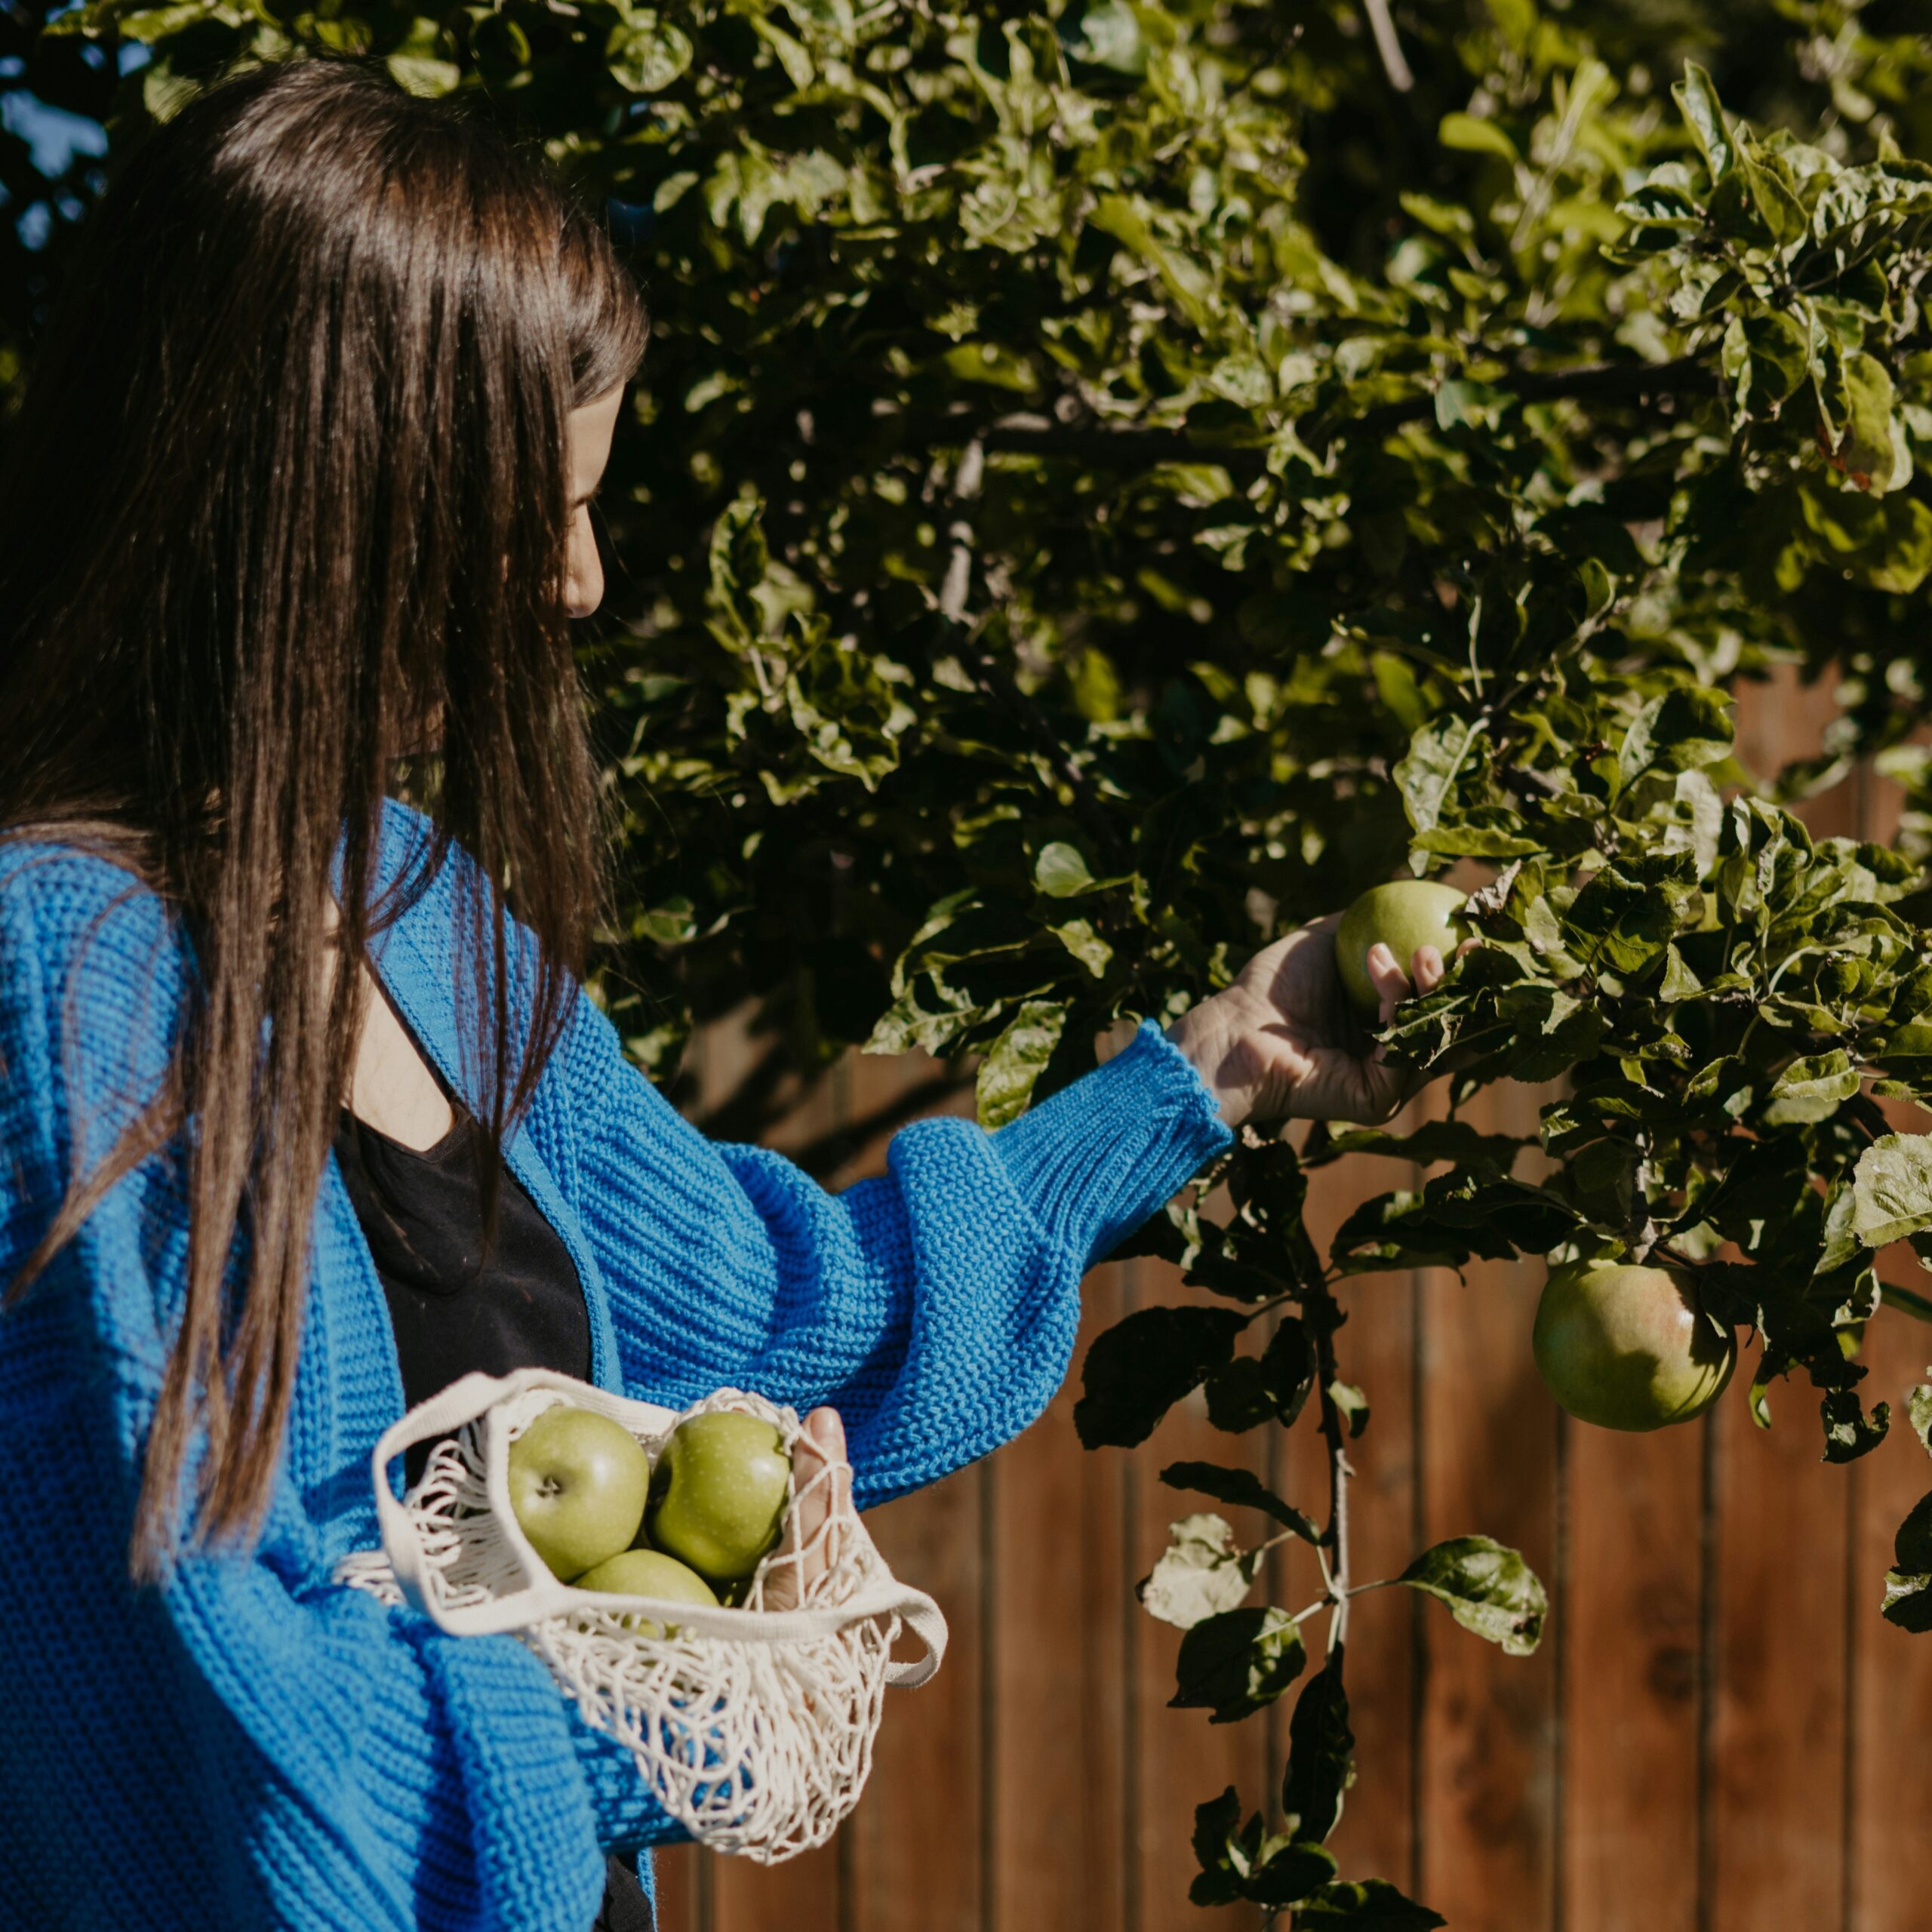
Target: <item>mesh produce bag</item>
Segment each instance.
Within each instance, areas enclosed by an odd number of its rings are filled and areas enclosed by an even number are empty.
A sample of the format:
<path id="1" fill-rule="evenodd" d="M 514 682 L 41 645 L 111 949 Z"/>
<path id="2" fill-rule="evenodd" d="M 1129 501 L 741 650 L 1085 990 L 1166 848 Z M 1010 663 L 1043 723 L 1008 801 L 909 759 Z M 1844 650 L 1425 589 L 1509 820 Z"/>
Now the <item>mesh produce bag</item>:
<path id="1" fill-rule="evenodd" d="M 468 1374 L 386 1431 L 371 1458 L 383 1549 L 352 1555 L 337 1566 L 337 1580 L 420 1611 L 454 1635 L 513 1632 L 540 1657 L 589 1723 L 628 1746 L 659 1804 L 703 1843 L 772 1863 L 825 1842 L 856 1803 L 868 1774 L 886 1687 L 922 1684 L 939 1668 L 946 1638 L 945 1621 L 933 1599 L 895 1580 L 829 1469 L 793 1489 L 787 1512 L 823 1484 L 826 1520 L 801 1549 L 786 1540 L 762 1562 L 737 1608 L 580 1590 L 558 1580 L 531 1546 L 509 1506 L 508 1447 L 544 1410 L 561 1401 L 613 1417 L 638 1438 L 654 1462 L 671 1430 L 687 1417 L 722 1408 L 750 1413 L 777 1428 L 789 1453 L 801 1433 L 795 1411 L 728 1388 L 679 1412 L 614 1395 L 551 1371 L 528 1368 L 503 1377 Z M 388 1466 L 414 1444 L 437 1439 L 422 1477 L 401 1502 L 391 1491 Z M 895 1663 L 890 1652 L 903 1630 L 919 1640 L 923 1655 Z M 641 1611 L 668 1634 L 643 1635 L 621 1620 Z M 804 1581 L 812 1559 L 823 1557 L 820 1574 Z"/>

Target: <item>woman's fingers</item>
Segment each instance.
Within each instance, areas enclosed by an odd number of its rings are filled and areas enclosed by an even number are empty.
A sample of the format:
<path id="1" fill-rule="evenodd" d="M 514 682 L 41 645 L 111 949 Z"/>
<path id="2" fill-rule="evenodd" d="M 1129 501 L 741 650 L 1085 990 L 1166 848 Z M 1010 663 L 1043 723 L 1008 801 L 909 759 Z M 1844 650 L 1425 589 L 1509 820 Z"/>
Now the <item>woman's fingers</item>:
<path id="1" fill-rule="evenodd" d="M 1426 996 L 1439 986 L 1447 970 L 1442 954 L 1438 947 L 1426 945 L 1417 949 L 1411 958 L 1410 975 L 1404 975 L 1387 944 L 1378 942 L 1368 952 L 1365 961 L 1371 983 L 1382 998 L 1378 1023 L 1386 1026 L 1392 1019 L 1396 1006 L 1411 996 Z M 1459 949 L 1458 956 L 1477 942 L 1470 940 Z"/>
<path id="2" fill-rule="evenodd" d="M 764 1595 L 768 1608 L 797 1607 L 811 1585 L 826 1571 L 834 1556 L 833 1539 L 820 1535 L 827 1521 L 849 1497 L 851 1479 L 841 1420 L 835 1409 L 823 1406 L 807 1415 L 793 1451 L 795 1504 L 785 1530 L 784 1551 L 803 1556 L 800 1561 L 774 1567 Z"/>
<path id="3" fill-rule="evenodd" d="M 1386 943 L 1378 942 L 1370 948 L 1364 961 L 1371 983 L 1380 998 L 1379 1023 L 1386 1025 L 1392 1017 L 1397 1005 L 1410 995 L 1410 983 L 1390 948 Z"/>

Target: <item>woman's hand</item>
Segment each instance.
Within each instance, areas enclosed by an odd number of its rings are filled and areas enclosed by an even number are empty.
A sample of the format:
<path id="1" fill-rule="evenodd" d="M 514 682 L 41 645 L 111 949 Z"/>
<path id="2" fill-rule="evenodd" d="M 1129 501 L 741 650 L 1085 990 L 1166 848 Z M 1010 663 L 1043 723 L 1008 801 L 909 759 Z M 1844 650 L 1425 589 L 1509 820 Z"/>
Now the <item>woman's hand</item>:
<path id="1" fill-rule="evenodd" d="M 1168 1038 L 1189 1058 L 1218 1100 L 1226 1124 L 1300 1117 L 1377 1124 L 1391 1117 L 1422 1082 L 1415 1070 L 1390 1066 L 1355 1017 L 1342 987 L 1334 958 L 1334 934 L 1340 915 L 1334 914 L 1278 940 L 1254 956 L 1231 986 L 1198 1004 L 1168 1029 Z M 1381 998 L 1380 1021 L 1386 1025 L 1399 1001 L 1411 995 L 1411 980 L 1386 945 L 1378 943 L 1366 955 L 1369 977 Z M 1439 985 L 1446 968 L 1440 951 L 1426 946 L 1409 962 L 1416 995 L 1427 994 Z"/>
<path id="2" fill-rule="evenodd" d="M 767 1571 L 762 1601 L 766 1610 L 787 1610 L 800 1607 L 814 1583 L 836 1557 L 838 1532 L 821 1538 L 818 1534 L 834 1511 L 841 1511 L 851 1492 L 851 1472 L 847 1457 L 841 1417 L 834 1408 L 821 1406 L 804 1417 L 803 1432 L 792 1449 L 795 1502 L 787 1521 L 781 1543 Z M 802 1561 L 787 1562 L 783 1558 L 803 1551 Z M 816 1479 L 829 1468 L 829 1479 L 820 1483 Z"/>

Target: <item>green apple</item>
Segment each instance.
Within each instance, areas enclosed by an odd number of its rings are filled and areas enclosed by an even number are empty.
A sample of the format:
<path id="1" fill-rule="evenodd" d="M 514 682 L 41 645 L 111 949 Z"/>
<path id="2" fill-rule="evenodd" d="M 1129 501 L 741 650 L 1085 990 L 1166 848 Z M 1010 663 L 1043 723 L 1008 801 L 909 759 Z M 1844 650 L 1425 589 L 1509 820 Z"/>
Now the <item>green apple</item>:
<path id="1" fill-rule="evenodd" d="M 1410 879 L 1392 881 L 1372 888 L 1357 898 L 1343 914 L 1334 940 L 1337 970 L 1350 1002 L 1361 1017 L 1372 1020 L 1380 1014 L 1380 998 L 1369 975 L 1366 956 L 1377 943 L 1387 943 L 1404 974 L 1410 973 L 1414 952 L 1423 946 L 1434 946 L 1447 959 L 1467 934 L 1459 918 L 1468 897 L 1462 890 L 1436 881 Z"/>
<path id="2" fill-rule="evenodd" d="M 513 1514 L 537 1553 L 557 1577 L 567 1583 L 629 1546 L 635 1540 L 644 1512 L 651 1476 L 649 1456 L 634 1435 L 608 1416 L 569 1404 L 558 1404 L 543 1411 L 510 1445 L 508 1454 L 509 1483 Z"/>
<path id="3" fill-rule="evenodd" d="M 748 1577 L 779 1540 L 789 1498 L 790 1462 L 777 1428 L 740 1411 L 717 1411 L 688 1418 L 674 1429 L 660 1453 L 651 1484 L 645 1527 L 651 1544 L 678 1558 L 715 1584 Z"/>
<path id="4" fill-rule="evenodd" d="M 601 1562 L 575 1580 L 575 1588 L 598 1592 L 639 1595 L 702 1605 L 718 1606 L 719 1599 L 703 1577 L 684 1563 L 662 1552 L 644 1549 L 627 1549 Z M 677 1635 L 677 1626 L 667 1627 L 639 1614 L 621 1614 L 618 1620 L 641 1635 L 655 1638 Z"/>
<path id="5" fill-rule="evenodd" d="M 1539 1372 L 1559 1404 L 1579 1420 L 1606 1428 L 1643 1432 L 1691 1420 L 1711 1407 L 1727 1383 L 1736 1358 L 1732 1334 L 1703 1314 L 1690 1281 L 1681 1274 L 1658 1267 L 1598 1263 L 1574 1265 L 1552 1272 L 1541 1297 L 1533 1329 L 1533 1352 Z"/>

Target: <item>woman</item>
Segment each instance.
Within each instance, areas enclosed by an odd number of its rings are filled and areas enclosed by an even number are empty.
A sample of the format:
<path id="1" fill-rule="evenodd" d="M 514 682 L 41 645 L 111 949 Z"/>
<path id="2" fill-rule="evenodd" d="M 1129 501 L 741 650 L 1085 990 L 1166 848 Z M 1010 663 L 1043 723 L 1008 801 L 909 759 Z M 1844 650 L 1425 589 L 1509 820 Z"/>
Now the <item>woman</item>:
<path id="1" fill-rule="evenodd" d="M 995 1135 L 943 1118 L 900 1133 L 886 1176 L 832 1198 L 775 1155 L 706 1143 L 625 1060 L 612 1026 L 577 988 L 598 882 L 593 792 L 568 634 L 602 589 L 587 511 L 646 325 L 598 232 L 485 125 L 351 63 L 310 62 L 234 81 L 189 106 L 130 162 L 85 238 L 0 478 L 0 1149 L 1 1617 L 10 1688 L 0 1707 L 0 1921 L 37 1927 L 472 1927 L 583 1932 L 599 1915 L 606 1858 L 675 1835 L 621 1751 L 587 1726 L 514 1638 L 457 1638 L 331 1580 L 342 1555 L 377 1543 L 368 1459 L 383 1428 L 465 1369 L 538 1361 L 671 1404 L 734 1383 L 817 1414 L 814 1437 L 869 1505 L 940 1477 L 1023 1429 L 1066 1371 L 1081 1272 L 1254 1115 L 1386 1116 L 1398 1079 L 1324 1030 L 1337 1001 L 1325 927 L 1272 946 L 1231 987 Z M 433 752 L 432 816 L 385 801 L 395 758 Z M 1389 1001 L 1407 983 L 1385 950 L 1374 963 Z"/>

